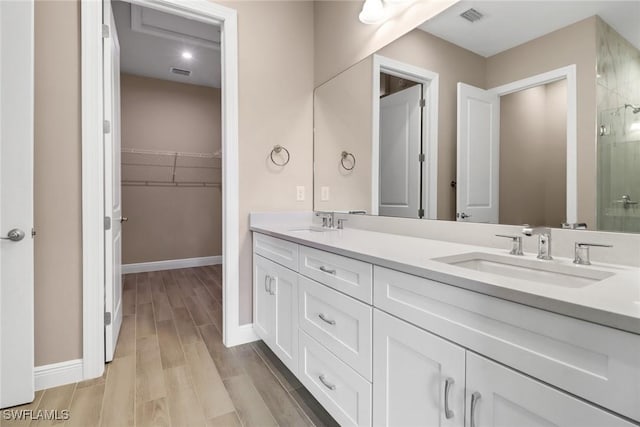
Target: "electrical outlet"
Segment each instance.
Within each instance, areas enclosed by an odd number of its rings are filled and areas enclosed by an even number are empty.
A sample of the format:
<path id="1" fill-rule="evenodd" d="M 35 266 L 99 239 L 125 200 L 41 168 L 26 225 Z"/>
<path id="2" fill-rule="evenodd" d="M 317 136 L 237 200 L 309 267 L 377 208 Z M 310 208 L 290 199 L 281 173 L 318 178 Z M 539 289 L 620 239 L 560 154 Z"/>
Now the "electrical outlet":
<path id="1" fill-rule="evenodd" d="M 305 199 L 305 187 L 303 186 L 297 186 L 296 189 L 296 200 L 299 201 L 304 201 Z"/>
<path id="2" fill-rule="evenodd" d="M 321 187 L 321 201 L 329 201 L 330 197 L 330 187 L 326 186 L 322 186 L 324 187 Z"/>

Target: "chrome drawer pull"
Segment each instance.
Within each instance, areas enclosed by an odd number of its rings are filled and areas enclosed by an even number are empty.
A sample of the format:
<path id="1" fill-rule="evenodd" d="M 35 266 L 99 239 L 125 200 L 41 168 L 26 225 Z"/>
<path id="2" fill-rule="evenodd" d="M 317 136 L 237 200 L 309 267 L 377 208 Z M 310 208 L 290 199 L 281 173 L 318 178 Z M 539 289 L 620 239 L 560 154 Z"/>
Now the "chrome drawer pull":
<path id="1" fill-rule="evenodd" d="M 324 272 L 328 274 L 336 275 L 336 270 L 332 270 L 327 268 L 324 266 L 320 266 L 319 269 Z"/>
<path id="2" fill-rule="evenodd" d="M 264 285 L 266 293 L 270 293 L 269 287 L 268 285 L 268 281 L 270 284 L 270 277 L 269 275 L 265 275 Z"/>
<path id="3" fill-rule="evenodd" d="M 318 377 L 324 386 L 333 391 L 334 390 L 336 389 L 336 386 L 332 384 L 327 382 L 324 375 L 321 375 Z"/>
<path id="4" fill-rule="evenodd" d="M 470 427 L 476 427 L 475 419 L 475 415 L 477 404 L 481 397 L 481 394 L 478 392 L 474 392 L 471 396 L 470 420 Z"/>
<path id="5" fill-rule="evenodd" d="M 449 377 L 450 378 L 446 378 L 445 382 L 444 393 L 444 404 L 445 418 L 450 419 L 454 417 L 454 413 L 449 407 L 449 394 L 451 386 L 455 383 L 454 379 Z"/>
<path id="6" fill-rule="evenodd" d="M 336 322 L 335 320 L 327 319 L 325 315 L 322 313 L 321 312 L 318 316 L 321 320 L 327 323 L 327 324 L 334 325 L 336 324 Z"/>
<path id="7" fill-rule="evenodd" d="M 272 285 L 272 284 L 275 279 L 275 278 L 270 276 L 269 279 L 269 290 L 268 290 L 270 295 L 275 295 L 275 292 L 273 292 Z"/>

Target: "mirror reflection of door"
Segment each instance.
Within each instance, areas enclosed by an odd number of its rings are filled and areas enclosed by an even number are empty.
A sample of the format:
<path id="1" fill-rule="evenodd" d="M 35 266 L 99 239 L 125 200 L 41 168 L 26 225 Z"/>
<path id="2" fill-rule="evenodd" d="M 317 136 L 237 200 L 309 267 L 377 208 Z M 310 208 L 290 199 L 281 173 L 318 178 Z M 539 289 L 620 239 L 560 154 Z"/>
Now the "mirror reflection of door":
<path id="1" fill-rule="evenodd" d="M 379 196 L 379 215 L 412 218 L 424 218 L 423 189 L 423 165 L 422 116 L 422 103 L 423 85 L 403 78 L 381 73 L 380 123 Z"/>
<path id="2" fill-rule="evenodd" d="M 560 227 L 567 219 L 567 86 L 566 78 L 536 85 L 502 95 L 495 89 L 485 90 L 458 83 L 458 120 L 457 221 L 514 224 L 527 224 Z"/>

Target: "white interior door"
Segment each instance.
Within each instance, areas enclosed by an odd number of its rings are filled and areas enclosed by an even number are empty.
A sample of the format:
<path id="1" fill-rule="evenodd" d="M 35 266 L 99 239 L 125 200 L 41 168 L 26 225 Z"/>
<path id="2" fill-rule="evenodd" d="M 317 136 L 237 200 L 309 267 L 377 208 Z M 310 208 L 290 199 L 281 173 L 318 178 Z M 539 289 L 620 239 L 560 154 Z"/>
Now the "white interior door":
<path id="1" fill-rule="evenodd" d="M 422 85 L 416 85 L 380 99 L 380 147 L 379 215 L 414 218 L 419 218 L 421 182 L 421 163 L 419 157 L 421 150 L 421 112 L 420 101 L 422 97 Z"/>
<path id="2" fill-rule="evenodd" d="M 34 1 L 0 1 L 0 239 L 0 325 L 0 408 L 8 407 L 32 401 L 34 397 L 34 277 L 34 247 L 32 235 L 33 221 L 33 152 L 34 64 L 33 55 Z"/>
<path id="3" fill-rule="evenodd" d="M 498 223 L 499 205 L 499 134 L 500 102 L 497 94 L 462 83 L 458 83 L 457 126 L 457 212 L 456 217 L 458 221 L 463 221 L 487 223 Z"/>
<path id="4" fill-rule="evenodd" d="M 104 23 L 109 26 L 109 37 L 103 39 L 104 70 L 104 119 L 109 122 L 109 129 L 105 129 L 104 141 L 105 175 L 105 217 L 110 219 L 110 227 L 105 227 L 105 309 L 107 313 L 105 317 L 105 361 L 112 361 L 122 321 L 122 285 L 121 262 L 122 232 L 121 179 L 120 102 L 120 51 L 115 22 L 112 14 L 110 1 L 104 0 Z"/>

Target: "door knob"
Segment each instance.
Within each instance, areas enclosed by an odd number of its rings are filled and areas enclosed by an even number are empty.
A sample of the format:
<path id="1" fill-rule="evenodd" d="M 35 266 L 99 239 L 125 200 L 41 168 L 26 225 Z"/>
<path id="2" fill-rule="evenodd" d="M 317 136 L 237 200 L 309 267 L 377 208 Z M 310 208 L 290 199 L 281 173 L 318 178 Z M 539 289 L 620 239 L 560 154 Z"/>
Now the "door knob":
<path id="1" fill-rule="evenodd" d="M 128 221 L 128 217 L 121 217 L 120 220 L 121 223 L 126 222 Z"/>
<path id="2" fill-rule="evenodd" d="M 7 233 L 7 237 L 0 237 L 0 239 L 4 240 L 8 240 L 16 242 L 20 241 L 25 237 L 25 233 L 23 230 L 15 228 L 11 230 Z"/>

